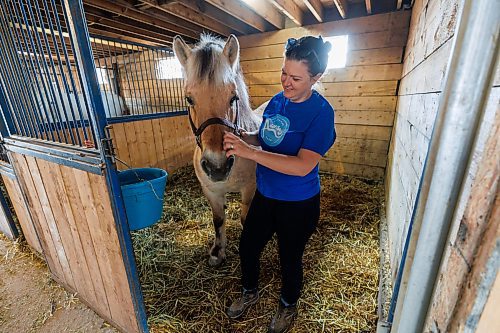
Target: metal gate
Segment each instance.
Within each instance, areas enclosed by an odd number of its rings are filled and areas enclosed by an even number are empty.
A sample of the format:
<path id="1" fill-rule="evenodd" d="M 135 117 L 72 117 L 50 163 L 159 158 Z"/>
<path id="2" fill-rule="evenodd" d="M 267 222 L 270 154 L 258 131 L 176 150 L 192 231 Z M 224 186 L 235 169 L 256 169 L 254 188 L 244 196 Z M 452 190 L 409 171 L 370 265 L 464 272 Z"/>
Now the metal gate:
<path id="1" fill-rule="evenodd" d="M 113 157 L 113 148 L 110 138 L 106 111 L 95 63 L 81 0 L 70 1 L 42 0 L 0 0 L 0 99 L 5 133 L 4 144 L 25 198 L 48 265 L 54 278 L 70 290 L 78 292 L 81 299 L 103 317 L 125 332 L 148 332 L 146 317 L 123 201 Z"/>

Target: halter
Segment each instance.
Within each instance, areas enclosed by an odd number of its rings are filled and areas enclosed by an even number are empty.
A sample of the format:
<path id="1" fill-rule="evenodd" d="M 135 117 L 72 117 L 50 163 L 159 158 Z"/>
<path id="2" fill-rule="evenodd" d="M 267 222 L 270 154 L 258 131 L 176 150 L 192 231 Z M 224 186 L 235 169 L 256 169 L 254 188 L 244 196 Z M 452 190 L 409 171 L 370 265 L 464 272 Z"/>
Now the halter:
<path id="1" fill-rule="evenodd" d="M 188 107 L 188 116 L 190 124 L 192 131 L 195 136 L 198 147 L 202 150 L 201 139 L 201 135 L 206 128 L 211 125 L 222 125 L 232 129 L 234 134 L 241 137 L 241 133 L 238 124 L 238 118 L 239 114 L 238 101 L 239 99 L 236 95 L 233 101 L 236 103 L 236 114 L 234 123 L 231 122 L 224 118 L 214 117 L 215 118 L 210 118 L 205 121 L 201 124 L 199 128 L 196 128 L 192 119 L 190 109 L 191 111 L 191 106 Z"/>

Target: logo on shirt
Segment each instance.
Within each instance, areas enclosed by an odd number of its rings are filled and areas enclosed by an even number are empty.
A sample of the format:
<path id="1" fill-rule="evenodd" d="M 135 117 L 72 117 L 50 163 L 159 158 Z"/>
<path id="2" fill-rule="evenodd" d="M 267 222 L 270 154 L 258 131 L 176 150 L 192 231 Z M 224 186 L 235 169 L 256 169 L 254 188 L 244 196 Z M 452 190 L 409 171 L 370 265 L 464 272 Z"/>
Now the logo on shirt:
<path id="1" fill-rule="evenodd" d="M 268 118 L 267 118 L 261 131 L 261 136 L 264 142 L 269 146 L 276 146 L 280 144 L 289 128 L 290 124 L 289 119 L 281 115 L 277 114 L 273 116 Z"/>

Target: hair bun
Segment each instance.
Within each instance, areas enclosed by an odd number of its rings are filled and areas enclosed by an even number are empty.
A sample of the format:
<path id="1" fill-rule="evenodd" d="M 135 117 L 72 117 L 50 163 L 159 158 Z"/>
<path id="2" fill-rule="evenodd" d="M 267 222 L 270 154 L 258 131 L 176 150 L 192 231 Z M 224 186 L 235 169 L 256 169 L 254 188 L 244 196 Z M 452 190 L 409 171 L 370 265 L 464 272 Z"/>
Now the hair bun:
<path id="1" fill-rule="evenodd" d="M 325 53 L 329 53 L 330 52 L 332 48 L 332 44 L 329 42 L 327 41 L 323 43 L 323 49 Z"/>

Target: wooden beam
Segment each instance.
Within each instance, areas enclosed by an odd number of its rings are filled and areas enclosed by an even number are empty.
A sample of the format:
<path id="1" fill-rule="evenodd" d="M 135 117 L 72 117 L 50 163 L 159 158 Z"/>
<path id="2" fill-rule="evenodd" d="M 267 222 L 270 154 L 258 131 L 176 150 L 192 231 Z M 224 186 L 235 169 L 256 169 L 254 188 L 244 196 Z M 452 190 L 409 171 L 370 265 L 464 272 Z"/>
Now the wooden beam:
<path id="1" fill-rule="evenodd" d="M 265 19 L 275 27 L 279 29 L 284 29 L 284 17 L 281 12 L 280 12 L 270 3 L 266 1 L 244 1 L 246 5 L 250 8 L 256 13 Z"/>
<path id="2" fill-rule="evenodd" d="M 365 0 L 365 2 L 367 14 L 370 14 L 368 15 L 372 14 L 372 11 L 371 0 Z"/>
<path id="3" fill-rule="evenodd" d="M 311 12 L 316 19 L 320 22 L 323 22 L 324 18 L 324 13 L 323 6 L 320 0 L 303 0 L 304 3 Z"/>
<path id="4" fill-rule="evenodd" d="M 303 14 L 302 10 L 294 1 L 284 0 L 270 0 L 272 4 L 276 7 L 286 15 L 296 24 L 299 26 L 303 26 Z"/>
<path id="5" fill-rule="evenodd" d="M 336 7 L 339 13 L 344 20 L 347 16 L 347 0 L 333 0 Z"/>
<path id="6" fill-rule="evenodd" d="M 269 30 L 269 23 L 262 17 L 257 14 L 249 8 L 242 3 L 238 1 L 230 0 L 207 0 L 205 1 L 229 14 L 237 18 L 243 22 L 253 27 L 259 31 L 262 32 Z"/>
<path id="7" fill-rule="evenodd" d="M 90 12 L 86 12 L 86 18 L 88 22 L 123 31 L 125 33 L 130 32 L 143 37 L 146 40 L 151 40 L 159 44 L 172 44 L 173 38 L 165 34 L 157 33 L 153 31 L 134 25 L 129 24 L 114 20 L 94 14 Z"/>
<path id="8" fill-rule="evenodd" d="M 199 32 L 193 31 L 172 23 L 165 20 L 165 18 L 160 16 L 142 12 L 131 5 L 123 2 L 118 3 L 115 1 L 111 2 L 100 0 L 85 0 L 85 3 L 90 6 L 104 10 L 123 17 L 126 17 L 133 20 L 147 24 L 160 27 L 172 32 L 174 34 L 178 34 L 196 39 L 199 38 Z"/>
<path id="9" fill-rule="evenodd" d="M 213 20 L 217 21 L 233 30 L 234 30 L 242 34 L 251 34 L 256 33 L 259 31 L 252 27 L 232 16 L 223 11 L 216 7 L 204 1 L 196 0 L 181 0 L 179 1 L 182 5 L 191 9 L 203 16 L 212 18 Z M 158 0 L 161 5 L 162 1 L 166 0 Z"/>
<path id="10" fill-rule="evenodd" d="M 190 8 L 185 6 L 178 2 L 171 2 L 161 5 L 155 0 L 139 0 L 139 2 L 149 5 L 150 7 L 158 9 L 162 11 L 178 17 L 182 19 L 187 20 L 216 33 L 225 36 L 229 36 L 233 31 L 225 25 L 221 23 L 206 16 L 201 15 L 197 12 Z"/>

